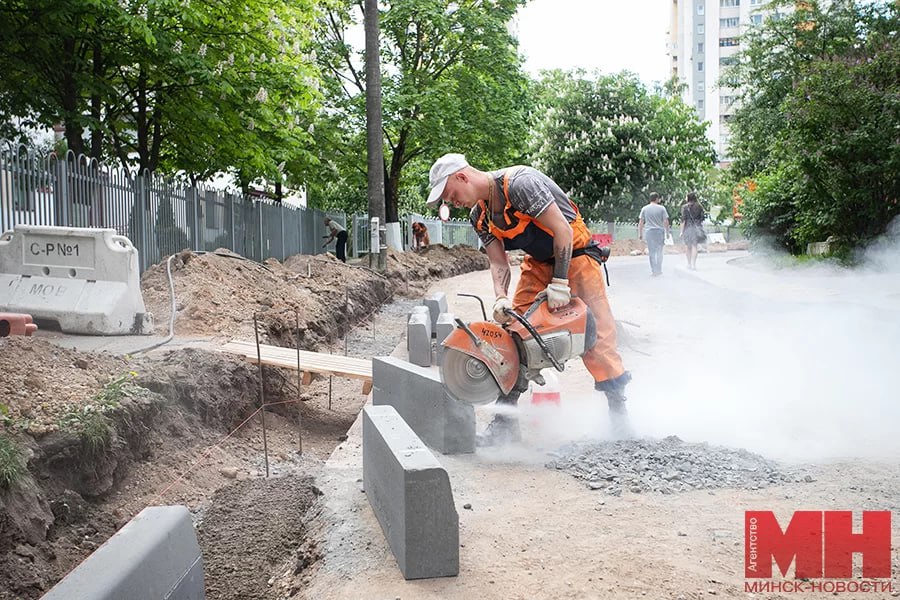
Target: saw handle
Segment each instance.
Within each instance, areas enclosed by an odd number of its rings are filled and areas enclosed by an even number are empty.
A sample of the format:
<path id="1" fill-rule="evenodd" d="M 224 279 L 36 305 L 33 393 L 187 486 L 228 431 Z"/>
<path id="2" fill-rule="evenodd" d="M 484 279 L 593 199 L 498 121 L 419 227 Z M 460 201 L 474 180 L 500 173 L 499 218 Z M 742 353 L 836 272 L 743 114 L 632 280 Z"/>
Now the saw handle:
<path id="1" fill-rule="evenodd" d="M 479 296 L 471 294 L 461 293 L 457 293 L 457 296 L 468 297 L 475 298 L 479 302 L 483 316 L 483 320 L 488 321 L 485 306 L 483 300 Z"/>

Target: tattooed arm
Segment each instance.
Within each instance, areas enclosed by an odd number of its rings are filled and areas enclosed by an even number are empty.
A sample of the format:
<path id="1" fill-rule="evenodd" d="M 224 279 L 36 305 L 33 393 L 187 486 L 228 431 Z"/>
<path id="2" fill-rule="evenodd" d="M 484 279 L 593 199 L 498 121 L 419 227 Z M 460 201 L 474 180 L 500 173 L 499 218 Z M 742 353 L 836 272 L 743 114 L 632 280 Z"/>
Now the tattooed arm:
<path id="1" fill-rule="evenodd" d="M 535 219 L 553 232 L 554 256 L 554 268 L 553 277 L 559 279 L 567 279 L 573 247 L 573 232 L 571 226 L 565 218 L 557 205 L 553 202 Z"/>
<path id="2" fill-rule="evenodd" d="M 495 297 L 507 297 L 511 278 L 510 268 L 506 253 L 502 242 L 496 239 L 485 247 L 486 253 L 490 262 L 490 268 L 493 281 Z"/>

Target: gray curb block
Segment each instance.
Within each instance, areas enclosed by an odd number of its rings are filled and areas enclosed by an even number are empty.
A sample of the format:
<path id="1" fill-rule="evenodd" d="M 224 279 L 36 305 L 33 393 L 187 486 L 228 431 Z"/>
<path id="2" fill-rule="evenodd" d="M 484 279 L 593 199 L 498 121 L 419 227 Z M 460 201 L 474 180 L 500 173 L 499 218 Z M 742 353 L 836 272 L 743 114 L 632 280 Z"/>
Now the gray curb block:
<path id="1" fill-rule="evenodd" d="M 392 406 L 367 406 L 363 412 L 363 479 L 366 494 L 405 580 L 455 576 L 459 574 L 459 521 L 447 472 Z"/>
<path id="2" fill-rule="evenodd" d="M 144 509 L 41 598 L 48 600 L 202 600 L 205 596 L 203 567 L 200 549 L 188 509 L 183 506 L 157 506 Z"/>

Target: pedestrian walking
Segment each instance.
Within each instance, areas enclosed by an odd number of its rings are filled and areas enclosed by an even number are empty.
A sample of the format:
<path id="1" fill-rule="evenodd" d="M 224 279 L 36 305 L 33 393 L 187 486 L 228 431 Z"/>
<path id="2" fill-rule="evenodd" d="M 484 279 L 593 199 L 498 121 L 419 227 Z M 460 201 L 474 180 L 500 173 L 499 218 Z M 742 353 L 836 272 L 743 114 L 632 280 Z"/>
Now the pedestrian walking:
<path id="1" fill-rule="evenodd" d="M 665 239 L 669 233 L 670 225 L 667 209 L 660 202 L 660 197 L 658 193 L 654 192 L 649 195 L 649 203 L 641 209 L 639 218 L 638 231 L 639 238 L 644 240 L 647 245 L 651 270 L 651 276 L 658 276 L 662 274 L 662 268 Z"/>
<path id="2" fill-rule="evenodd" d="M 681 206 L 681 234 L 682 240 L 686 247 L 686 258 L 689 270 L 696 270 L 696 263 L 698 251 L 698 245 L 706 241 L 706 235 L 702 225 L 705 215 L 702 207 L 699 203 L 696 192 L 691 192 L 687 194 L 687 202 Z"/>

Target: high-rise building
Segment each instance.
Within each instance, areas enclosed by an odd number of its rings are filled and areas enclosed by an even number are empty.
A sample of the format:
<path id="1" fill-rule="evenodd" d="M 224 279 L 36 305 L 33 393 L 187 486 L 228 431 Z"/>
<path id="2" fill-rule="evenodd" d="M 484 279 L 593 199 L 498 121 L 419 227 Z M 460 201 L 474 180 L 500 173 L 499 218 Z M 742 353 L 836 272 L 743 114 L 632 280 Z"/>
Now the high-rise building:
<path id="1" fill-rule="evenodd" d="M 767 11 L 764 7 L 767 0 L 672 0 L 668 52 L 671 62 L 671 72 L 684 86 L 682 96 L 685 102 L 694 107 L 701 121 L 708 121 L 707 135 L 713 143 L 720 163 L 730 162 L 728 123 L 734 112 L 738 90 L 720 86 L 719 81 L 723 68 L 736 60 L 735 55 L 742 49 L 739 37 L 747 28 L 761 23 Z"/>

